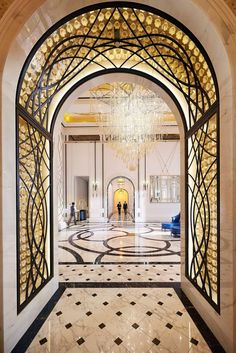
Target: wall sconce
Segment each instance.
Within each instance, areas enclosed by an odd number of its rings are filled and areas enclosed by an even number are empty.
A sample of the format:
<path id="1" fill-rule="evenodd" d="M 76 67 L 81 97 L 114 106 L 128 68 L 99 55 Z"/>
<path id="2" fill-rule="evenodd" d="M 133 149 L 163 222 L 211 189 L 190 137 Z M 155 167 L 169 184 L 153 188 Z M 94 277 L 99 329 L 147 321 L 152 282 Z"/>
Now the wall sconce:
<path id="1" fill-rule="evenodd" d="M 92 183 L 93 191 L 96 192 L 98 187 L 98 182 L 97 181 L 93 181 Z"/>
<path id="2" fill-rule="evenodd" d="M 144 181 L 143 182 L 143 189 L 146 190 L 148 189 L 148 181 L 146 180 Z"/>

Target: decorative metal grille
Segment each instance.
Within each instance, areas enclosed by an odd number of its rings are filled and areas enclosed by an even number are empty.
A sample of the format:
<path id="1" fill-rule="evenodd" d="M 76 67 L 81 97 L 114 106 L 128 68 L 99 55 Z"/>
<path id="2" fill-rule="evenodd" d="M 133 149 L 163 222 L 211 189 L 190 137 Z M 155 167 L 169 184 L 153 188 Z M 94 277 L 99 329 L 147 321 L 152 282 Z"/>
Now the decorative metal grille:
<path id="1" fill-rule="evenodd" d="M 59 97 L 91 74 L 101 74 L 114 70 L 137 73 L 159 81 L 172 92 L 178 91 L 178 95 L 187 113 L 183 121 L 186 132 L 189 155 L 186 164 L 186 173 L 188 170 L 189 194 L 186 210 L 189 214 L 186 238 L 188 242 L 186 275 L 214 307 L 219 308 L 219 280 L 215 281 L 215 276 L 219 276 L 219 233 L 216 242 L 212 231 L 218 227 L 219 219 L 213 217 L 213 211 L 217 210 L 219 199 L 217 195 L 209 197 L 213 190 L 218 188 L 218 176 L 206 170 L 206 161 L 215 156 L 217 172 L 219 167 L 219 152 L 217 148 L 213 157 L 206 142 L 211 138 L 211 122 L 206 122 L 211 115 L 218 112 L 218 88 L 213 68 L 207 55 L 199 42 L 186 28 L 169 16 L 157 10 L 141 4 L 126 3 L 116 2 L 116 8 L 112 2 L 104 2 L 87 8 L 72 14 L 55 25 L 49 30 L 35 47 L 26 62 L 18 87 L 17 108 L 28 122 L 29 140 L 36 139 L 34 146 L 30 141 L 28 153 L 36 165 L 43 163 L 49 181 L 49 158 L 46 146 L 48 142 L 42 142 L 45 135 L 52 141 L 52 126 L 53 111 L 51 103 L 55 96 Z M 32 178 L 20 171 L 21 185 L 27 180 L 25 187 L 17 190 L 20 200 L 26 199 L 31 201 L 23 213 L 20 201 L 19 230 L 18 236 L 20 244 L 25 238 L 24 226 L 30 219 L 31 213 L 36 227 L 27 228 L 28 244 L 33 244 L 32 250 L 26 246 L 26 250 L 29 257 L 26 269 L 31 285 L 30 289 L 24 287 L 21 277 L 25 275 L 22 271 L 24 258 L 20 256 L 22 248 L 18 247 L 18 285 L 21 297 L 19 301 L 22 305 L 30 300 L 51 273 L 48 257 L 50 244 L 48 236 L 50 231 L 49 220 L 49 211 L 52 207 L 49 198 L 49 186 L 44 182 L 47 192 L 40 191 L 37 200 L 34 196 L 37 173 Z M 34 247 L 38 242 L 36 230 L 40 223 L 39 231 L 43 246 L 40 242 L 40 251 Z M 218 142 L 218 121 L 216 121 L 216 135 L 214 144 Z M 36 216 L 41 207 L 43 211 L 43 217 Z M 29 162 L 20 159 L 21 168 Z M 42 265 L 38 266 L 38 257 L 42 256 Z M 31 204 L 37 212 L 32 213 Z"/>
<path id="2" fill-rule="evenodd" d="M 57 185 L 57 189 L 58 209 L 58 222 L 63 222 L 64 220 L 64 207 L 65 209 L 64 200 L 64 157 L 63 153 L 64 143 L 64 135 L 60 134 L 58 134 L 56 144 L 57 142 L 57 181 L 56 179 Z"/>
<path id="3" fill-rule="evenodd" d="M 113 68 L 122 68 L 136 70 L 147 73 L 157 78 L 161 77 L 167 83 L 172 85 L 181 92 L 189 108 L 188 126 L 191 127 L 211 106 L 216 100 L 215 86 L 212 72 L 204 54 L 194 40 L 193 40 L 176 25 L 165 18 L 136 8 L 129 8 L 114 7 L 95 10 L 75 17 L 57 27 L 43 42 L 30 60 L 23 78 L 19 101 L 29 114 L 46 129 L 50 130 L 51 120 L 49 114 L 49 108 L 52 98 L 63 88 L 85 77 L 90 73 Z"/>
<path id="4" fill-rule="evenodd" d="M 188 269 L 190 278 L 215 305 L 218 303 L 218 284 L 218 257 L 217 248 L 219 237 L 217 226 L 217 167 L 217 118 L 215 114 L 214 116 L 199 128 L 188 140 L 188 192 L 189 210 L 188 214 L 189 218 L 189 237 L 188 242 L 189 260 Z"/>
<path id="5" fill-rule="evenodd" d="M 50 168 L 49 141 L 39 132 L 28 123 L 23 118 L 19 117 L 19 191 L 19 230 L 20 234 L 18 255 L 19 273 L 19 284 L 18 288 L 19 292 L 18 301 L 18 305 L 21 306 L 49 279 L 51 274 L 50 253 L 50 224 L 49 220 L 50 214 L 50 210 L 48 209 L 50 196 Z"/>

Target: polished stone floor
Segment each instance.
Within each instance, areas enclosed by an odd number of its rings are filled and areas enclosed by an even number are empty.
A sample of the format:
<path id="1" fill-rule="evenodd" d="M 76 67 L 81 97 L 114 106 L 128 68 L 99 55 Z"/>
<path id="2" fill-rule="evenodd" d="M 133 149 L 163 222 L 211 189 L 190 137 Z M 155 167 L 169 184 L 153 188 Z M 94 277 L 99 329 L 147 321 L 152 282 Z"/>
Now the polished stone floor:
<path id="1" fill-rule="evenodd" d="M 99 353 L 132 352 L 136 353 L 169 352 L 199 352 L 204 353 L 211 352 L 174 290 L 169 288 L 67 288 L 54 308 L 35 339 L 28 349 L 28 353 L 41 352 L 65 352 L 69 353 L 82 352 Z"/>
<path id="2" fill-rule="evenodd" d="M 129 283 L 138 282 L 180 282 L 180 264 L 141 264 L 131 265 L 127 264 L 105 265 L 82 265 L 72 264 L 68 265 L 59 265 L 59 278 L 60 282 L 88 282 L 86 283 L 95 282 L 131 282 Z"/>
<path id="3" fill-rule="evenodd" d="M 80 226 L 73 226 L 59 233 L 59 263 L 95 264 L 120 263 L 154 263 L 158 262 L 165 263 L 180 262 L 180 239 L 171 237 L 170 232 L 161 230 L 160 224 L 135 224 L 131 222 L 117 222 L 112 224 L 89 224 L 85 223 Z"/>
<path id="4" fill-rule="evenodd" d="M 73 353 L 77 352 L 94 353 L 152 353 L 156 352 L 183 353 L 194 353 L 223 352 L 218 345 L 211 333 L 199 316 L 180 288 L 180 239 L 171 237 L 170 233 L 162 231 L 159 224 L 135 224 L 131 222 L 118 222 L 110 224 L 95 224 L 81 223 L 59 232 L 59 277 L 60 287 L 29 330 L 14 352 L 21 353 L 26 351 L 30 353 Z"/>
<path id="5" fill-rule="evenodd" d="M 28 349 L 28 353 L 41 352 L 76 353 L 74 352 L 105 353 L 121 352 L 128 353 L 176 352 L 206 353 L 211 351 L 182 303 L 173 288 L 67 288 L 64 292 L 36 337 Z"/>
<path id="6" fill-rule="evenodd" d="M 27 352 L 32 353 L 42 352 L 69 353 L 83 352 L 90 353 L 152 353 L 157 352 L 168 353 L 207 353 L 211 351 L 189 315 L 186 309 L 172 288 L 67 288 L 30 346 Z"/>

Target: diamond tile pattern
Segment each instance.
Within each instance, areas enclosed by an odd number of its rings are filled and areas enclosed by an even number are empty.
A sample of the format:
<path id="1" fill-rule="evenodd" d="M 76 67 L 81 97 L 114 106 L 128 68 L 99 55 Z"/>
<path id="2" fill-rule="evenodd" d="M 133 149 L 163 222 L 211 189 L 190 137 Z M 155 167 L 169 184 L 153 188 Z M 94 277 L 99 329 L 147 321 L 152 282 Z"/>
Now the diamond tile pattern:
<path id="1" fill-rule="evenodd" d="M 126 282 L 130 283 L 135 282 L 180 282 L 180 276 L 178 272 L 181 269 L 179 264 L 172 265 L 175 267 L 170 267 L 170 265 L 158 265 L 158 269 L 160 272 L 156 274 L 156 269 L 149 264 L 141 264 L 136 267 L 132 265 L 128 264 L 123 264 L 120 268 L 115 264 L 109 264 L 102 268 L 100 264 L 95 265 L 89 263 L 85 269 L 82 264 L 72 264 L 69 268 L 62 264 L 60 264 L 59 267 L 61 274 L 59 278 L 60 282 L 98 282 L 102 281 L 107 282 Z M 149 268 L 148 277 L 146 276 L 147 272 L 144 271 Z M 168 272 L 164 272 L 164 268 L 168 267 Z M 128 268 L 133 272 L 127 272 L 127 268 Z M 112 269 L 112 272 L 109 272 L 109 269 Z M 90 272 L 92 268 L 94 271 Z M 82 273 L 80 272 L 82 269 Z"/>
<path id="2" fill-rule="evenodd" d="M 178 311 L 175 313 L 179 316 L 182 316 L 184 314 L 182 312 Z"/>
<path id="3" fill-rule="evenodd" d="M 120 345 L 122 342 L 122 340 L 118 337 L 114 342 L 118 345 Z"/>
<path id="4" fill-rule="evenodd" d="M 198 341 L 196 339 L 192 338 L 191 338 L 190 342 L 194 344 L 194 345 L 198 345 Z"/>
<path id="5" fill-rule="evenodd" d="M 46 343 L 48 341 L 46 340 L 48 339 L 44 338 L 39 341 L 40 345 L 42 345 Z"/>
<path id="6" fill-rule="evenodd" d="M 80 345 L 81 345 L 86 341 L 81 337 L 78 341 L 77 339 L 77 343 Z"/>
<path id="7" fill-rule="evenodd" d="M 180 353 L 210 353 L 211 351 L 198 330 L 173 288 L 176 282 L 180 282 L 180 241 L 172 238 L 169 233 L 161 231 L 160 224 L 134 224 L 126 222 L 126 224 L 107 224 L 96 223 L 73 226 L 59 233 L 59 266 L 60 282 L 71 283 L 71 287 L 66 289 L 28 348 L 26 353 L 34 353 L 63 352 L 74 353 L 78 351 L 82 353 L 152 353 L 157 352 Z M 109 242 L 109 247 L 114 247 L 117 256 L 109 255 L 106 246 Z M 168 288 L 158 288 L 159 282 L 168 282 Z M 76 263 L 76 257 L 72 256 L 73 251 L 77 253 L 81 263 Z M 126 256 L 125 248 L 132 249 L 132 255 Z M 132 282 L 139 282 L 138 287 L 132 288 Z M 73 283 L 80 283 L 81 288 L 76 288 Z M 118 249 L 124 249 L 120 257 Z M 168 252 L 164 250 L 168 241 Z M 148 255 L 150 247 L 153 251 Z M 101 288 L 96 282 L 102 283 Z M 143 235 L 148 232 L 148 236 Z"/>
<path id="8" fill-rule="evenodd" d="M 154 338 L 152 342 L 156 345 L 159 345 L 160 343 L 160 341 L 156 338 Z"/>
<path id="9" fill-rule="evenodd" d="M 147 310 L 146 315 L 151 316 L 152 314 L 152 312 L 148 311 Z"/>
<path id="10" fill-rule="evenodd" d="M 211 351 L 175 292 L 173 288 L 145 288 L 145 293 L 143 288 L 127 288 L 96 288 L 96 296 L 93 296 L 95 288 L 72 288 L 66 289 L 49 316 L 28 348 L 26 353 L 59 352 L 58 347 L 63 347 L 63 352 L 81 352 L 90 353 L 98 352 L 109 353 L 113 352 L 128 353 L 146 353 L 163 352 L 174 353 L 178 352 L 185 353 L 210 353 Z M 77 299 L 81 300 L 80 305 L 75 305 Z M 159 300 L 164 305 L 158 305 Z M 54 315 L 60 312 L 64 315 Z M 103 305 L 104 301 L 110 305 Z M 133 301 L 136 305 L 130 305 Z M 183 313 L 181 317 L 178 312 Z M 69 292 L 73 296 L 68 296 Z"/>

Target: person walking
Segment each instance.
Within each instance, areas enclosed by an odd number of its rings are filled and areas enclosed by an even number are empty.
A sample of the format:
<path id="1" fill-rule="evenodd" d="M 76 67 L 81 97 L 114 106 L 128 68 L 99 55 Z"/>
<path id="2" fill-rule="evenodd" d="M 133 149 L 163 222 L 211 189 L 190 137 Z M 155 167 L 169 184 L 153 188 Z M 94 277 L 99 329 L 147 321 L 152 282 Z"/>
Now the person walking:
<path id="1" fill-rule="evenodd" d="M 119 219 L 121 215 L 121 206 L 122 208 L 120 201 L 119 201 L 117 205 L 118 213 Z"/>
<path id="2" fill-rule="evenodd" d="M 74 219 L 74 223 L 76 226 L 76 209 L 75 202 L 72 202 L 72 203 L 70 207 L 70 215 L 69 219 L 67 223 L 68 225 L 69 226 L 72 220 L 73 219 Z"/>
<path id="3" fill-rule="evenodd" d="M 128 206 L 126 200 L 123 205 L 123 207 L 125 218 L 127 217 L 127 210 Z"/>

